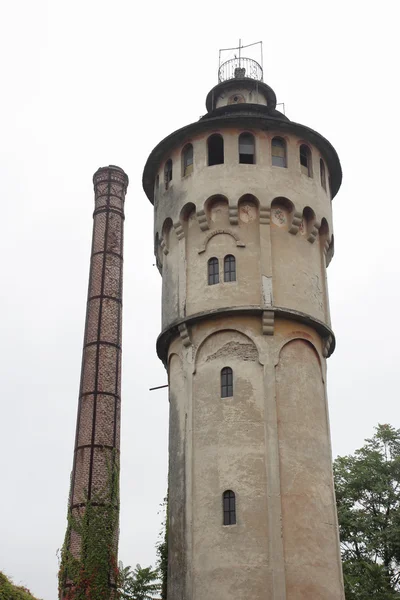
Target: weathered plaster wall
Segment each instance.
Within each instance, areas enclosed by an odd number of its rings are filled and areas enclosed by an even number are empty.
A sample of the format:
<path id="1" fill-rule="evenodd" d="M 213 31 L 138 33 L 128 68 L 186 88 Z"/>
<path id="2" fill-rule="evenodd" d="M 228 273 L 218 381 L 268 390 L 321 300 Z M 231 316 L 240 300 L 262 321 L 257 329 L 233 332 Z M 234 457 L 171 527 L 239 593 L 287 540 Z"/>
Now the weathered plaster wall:
<path id="1" fill-rule="evenodd" d="M 184 346 L 182 338 L 175 338 L 170 347 L 171 357 L 169 365 L 171 413 L 170 446 L 170 527 L 176 530 L 171 536 L 170 571 L 173 575 L 170 584 L 177 594 L 170 597 L 206 600 L 217 590 L 220 600 L 239 600 L 250 595 L 258 600 L 300 600 L 307 597 L 334 600 L 343 600 L 340 559 L 332 475 L 330 438 L 324 380 L 326 367 L 319 335 L 311 328 L 292 321 L 276 319 L 274 336 L 260 335 L 260 320 L 256 317 L 235 316 L 216 319 L 190 327 L 191 346 Z M 223 526 L 222 495 L 227 488 L 235 491 L 237 502 L 237 525 Z M 220 398 L 220 370 L 229 365 L 235 374 L 233 398 Z M 186 564 L 179 551 L 186 554 Z"/>
<path id="2" fill-rule="evenodd" d="M 333 600 L 341 597 L 342 591 L 341 570 L 333 480 L 332 476 L 328 418 L 324 384 L 318 354 L 308 341 L 296 339 L 285 345 L 281 351 L 276 371 L 276 389 L 281 486 L 283 538 L 286 575 L 286 600 L 305 600 L 311 598 L 322 598 L 326 600 Z"/>
<path id="3" fill-rule="evenodd" d="M 162 171 L 155 206 L 155 231 L 156 253 L 163 276 L 163 330 L 178 319 L 212 308 L 249 305 L 280 306 L 304 312 L 330 324 L 325 276 L 325 255 L 331 239 L 331 204 L 328 193 L 322 187 L 319 176 L 319 153 L 313 148 L 313 178 L 308 177 L 300 171 L 299 154 L 300 141 L 293 136 L 287 139 L 287 168 L 272 166 L 270 152 L 271 141 L 276 132 L 256 133 L 256 165 L 238 164 L 238 130 L 224 130 L 225 150 L 225 161 L 223 165 L 206 166 L 206 136 L 192 141 L 194 148 L 194 170 L 189 176 L 181 177 L 181 148 L 171 155 L 173 162 L 173 177 L 166 191 Z M 237 280 L 226 284 L 223 279 L 223 257 L 233 253 L 237 262 Z M 214 256 L 220 259 L 220 284 L 209 286 L 207 280 L 207 260 Z M 318 235 L 321 221 L 326 223 L 325 241 Z M 283 214 L 284 222 L 279 222 L 279 211 Z M 288 209 L 280 200 L 283 196 Z"/>

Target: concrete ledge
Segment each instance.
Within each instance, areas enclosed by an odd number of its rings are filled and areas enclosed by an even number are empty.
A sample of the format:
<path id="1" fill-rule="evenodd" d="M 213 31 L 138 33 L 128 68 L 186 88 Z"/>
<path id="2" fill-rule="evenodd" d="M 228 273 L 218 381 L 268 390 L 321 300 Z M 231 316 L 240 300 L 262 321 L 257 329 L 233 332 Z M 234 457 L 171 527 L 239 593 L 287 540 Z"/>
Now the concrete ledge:
<path id="1" fill-rule="evenodd" d="M 182 330 L 202 320 L 217 318 L 221 316 L 232 316 L 246 314 L 259 315 L 262 320 L 266 307 L 255 306 L 249 306 L 229 307 L 209 310 L 194 314 L 182 319 L 176 320 L 167 328 L 161 332 L 157 339 L 156 346 L 157 354 L 160 359 L 166 366 L 168 354 L 168 348 L 172 340 L 176 337 L 180 335 Z M 272 306 L 267 309 L 269 313 L 273 313 L 274 318 L 283 318 L 296 321 L 307 325 L 315 329 L 320 336 L 325 340 L 330 342 L 325 344 L 326 350 L 326 357 L 329 357 L 333 352 L 335 348 L 335 337 L 333 332 L 329 326 L 323 322 L 305 313 L 287 308 Z"/>

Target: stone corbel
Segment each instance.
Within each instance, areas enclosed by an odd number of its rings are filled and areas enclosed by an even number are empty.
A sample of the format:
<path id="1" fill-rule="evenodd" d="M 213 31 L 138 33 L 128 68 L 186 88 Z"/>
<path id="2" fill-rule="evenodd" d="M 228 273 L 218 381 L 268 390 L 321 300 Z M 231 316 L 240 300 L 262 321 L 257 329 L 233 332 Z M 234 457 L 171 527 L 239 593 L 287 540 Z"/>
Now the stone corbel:
<path id="1" fill-rule="evenodd" d="M 184 231 L 182 226 L 180 222 L 179 221 L 173 224 L 178 240 L 181 240 L 184 236 Z"/>
<path id="2" fill-rule="evenodd" d="M 187 347 L 191 345 L 191 342 L 188 329 L 185 323 L 184 323 L 180 325 L 179 324 L 178 328 L 180 335 L 181 338 L 184 346 Z"/>
<path id="3" fill-rule="evenodd" d="M 169 252 L 164 239 L 161 236 L 160 241 L 160 246 L 164 254 L 167 255 L 168 253 Z"/>
<path id="4" fill-rule="evenodd" d="M 307 239 L 310 243 L 314 243 L 318 234 L 319 229 L 321 225 L 319 222 L 315 222 L 310 232 L 307 237 Z"/>
<path id="5" fill-rule="evenodd" d="M 238 208 L 234 206 L 229 206 L 229 221 L 231 225 L 238 225 Z"/>
<path id="6" fill-rule="evenodd" d="M 274 311 L 269 310 L 265 310 L 262 314 L 262 329 L 263 335 L 273 335 L 274 333 Z"/>
<path id="7" fill-rule="evenodd" d="M 259 216 L 260 214 L 260 224 L 270 225 L 271 208 L 269 207 L 260 207 Z"/>
<path id="8" fill-rule="evenodd" d="M 323 355 L 326 359 L 329 355 L 329 352 L 333 339 L 331 335 L 327 336 L 329 337 L 324 338 L 323 343 Z"/>
<path id="9" fill-rule="evenodd" d="M 292 234 L 295 235 L 298 233 L 303 217 L 302 213 L 295 211 L 293 215 L 293 217 L 291 225 L 288 231 Z"/>
<path id="10" fill-rule="evenodd" d="M 205 212 L 203 209 L 199 209 L 196 214 L 199 225 L 201 230 L 205 231 L 209 229 L 209 226 Z"/>

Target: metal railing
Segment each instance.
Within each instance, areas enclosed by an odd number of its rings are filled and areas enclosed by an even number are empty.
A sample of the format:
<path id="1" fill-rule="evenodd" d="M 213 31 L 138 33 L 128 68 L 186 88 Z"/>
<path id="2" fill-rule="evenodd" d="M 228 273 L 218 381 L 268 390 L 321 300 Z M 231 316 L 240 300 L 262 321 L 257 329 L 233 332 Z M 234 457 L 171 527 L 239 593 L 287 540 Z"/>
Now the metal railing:
<path id="1" fill-rule="evenodd" d="M 236 79 L 251 78 L 259 81 L 263 81 L 263 70 L 259 63 L 252 59 L 243 57 L 231 59 L 225 62 L 219 67 L 218 78 L 219 83 L 231 79 Z"/>

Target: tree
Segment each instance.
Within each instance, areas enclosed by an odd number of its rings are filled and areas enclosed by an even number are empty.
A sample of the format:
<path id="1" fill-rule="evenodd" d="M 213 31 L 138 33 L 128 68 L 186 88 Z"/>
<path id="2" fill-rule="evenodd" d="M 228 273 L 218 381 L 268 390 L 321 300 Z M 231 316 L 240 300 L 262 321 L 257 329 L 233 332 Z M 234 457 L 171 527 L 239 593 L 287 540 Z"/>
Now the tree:
<path id="1" fill-rule="evenodd" d="M 158 569 L 153 569 L 151 565 L 149 567 L 143 568 L 138 563 L 132 573 L 131 567 L 123 567 L 122 563 L 120 563 L 119 571 L 120 577 L 119 591 L 120 597 L 126 600 L 159 600 L 159 595 L 158 594 L 161 588 Z"/>
<path id="2" fill-rule="evenodd" d="M 334 462 L 334 474 L 345 587 L 346 600 L 400 600 L 400 432 L 389 425 L 378 425 L 375 435 L 371 439 L 367 439 L 365 445 L 352 455 L 337 458 Z"/>

